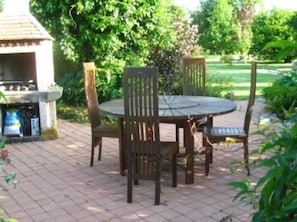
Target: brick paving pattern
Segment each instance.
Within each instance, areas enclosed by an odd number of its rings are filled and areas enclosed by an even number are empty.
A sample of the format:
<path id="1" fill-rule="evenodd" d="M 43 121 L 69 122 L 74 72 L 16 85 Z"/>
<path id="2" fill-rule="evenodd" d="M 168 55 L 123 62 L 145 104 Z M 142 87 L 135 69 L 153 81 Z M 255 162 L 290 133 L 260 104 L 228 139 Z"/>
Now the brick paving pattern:
<path id="1" fill-rule="evenodd" d="M 140 185 L 133 187 L 133 204 L 126 203 L 126 187 L 127 179 L 119 174 L 118 139 L 103 138 L 102 161 L 95 161 L 94 167 L 89 167 L 90 157 L 90 124 L 71 123 L 64 120 L 58 120 L 59 137 L 57 140 L 41 141 L 8 144 L 13 165 L 19 182 L 16 188 L 9 186 L 9 191 L 0 191 L 0 206 L 4 211 L 6 217 L 16 218 L 21 222 L 54 222 L 81 221 L 85 222 L 100 221 L 106 222 L 129 221 L 156 221 L 185 222 L 189 221 L 210 222 L 216 222 L 221 221 L 225 218 L 232 217 L 232 221 L 250 221 L 251 207 L 237 201 L 233 202 L 233 198 L 236 192 L 225 183 L 246 178 L 246 170 L 242 167 L 234 173 L 230 172 L 227 164 L 235 160 L 242 160 L 243 156 L 241 145 L 233 145 L 229 147 L 218 146 L 214 153 L 214 160 L 208 177 L 204 177 L 204 158 L 201 154 L 195 156 L 195 179 L 194 184 L 185 185 L 184 181 L 185 177 L 182 169 L 178 168 L 178 187 L 171 188 L 171 175 L 168 171 L 169 167 L 165 166 L 162 172 L 161 197 L 161 205 L 154 206 L 154 183 L 150 181 L 140 181 Z M 214 117 L 214 125 L 242 126 L 245 113 L 246 101 L 237 101 L 237 110 L 229 114 Z M 161 139 L 175 140 L 175 126 L 168 124 L 161 124 Z M 257 129 L 255 123 L 259 117 L 264 104 L 257 100 L 251 126 L 251 133 Z M 255 149 L 260 141 L 258 137 L 250 135 L 250 150 Z M 252 169 L 251 179 L 259 178 L 264 173 L 257 169 Z M 195 137 L 195 145 L 198 149 L 201 144 L 201 135 L 197 133 Z"/>

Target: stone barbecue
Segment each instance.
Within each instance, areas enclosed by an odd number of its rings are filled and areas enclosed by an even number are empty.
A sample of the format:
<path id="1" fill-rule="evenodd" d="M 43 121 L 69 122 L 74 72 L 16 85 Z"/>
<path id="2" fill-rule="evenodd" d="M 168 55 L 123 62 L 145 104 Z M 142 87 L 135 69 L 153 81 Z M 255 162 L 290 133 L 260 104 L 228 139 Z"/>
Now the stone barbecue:
<path id="1" fill-rule="evenodd" d="M 11 137 L 29 137 L 36 136 L 48 138 L 53 138 L 57 137 L 56 100 L 60 98 L 62 94 L 62 88 L 55 85 L 54 76 L 54 69 L 52 45 L 53 39 L 48 33 L 30 12 L 29 5 L 29 0 L 5 0 L 4 9 L 0 14 L 0 89 L 4 94 L 6 99 L 0 99 L 1 111 L 1 134 Z M 22 131 L 19 135 L 13 133 L 9 134 L 5 132 L 10 126 L 6 123 L 8 118 L 16 118 L 7 116 L 11 109 L 20 110 L 21 114 Z"/>

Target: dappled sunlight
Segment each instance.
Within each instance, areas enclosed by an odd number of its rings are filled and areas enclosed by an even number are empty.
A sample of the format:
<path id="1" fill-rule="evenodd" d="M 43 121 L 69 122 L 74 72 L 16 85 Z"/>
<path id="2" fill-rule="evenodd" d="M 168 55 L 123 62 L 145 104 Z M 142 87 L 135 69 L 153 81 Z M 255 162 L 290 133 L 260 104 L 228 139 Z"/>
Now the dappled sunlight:
<path id="1" fill-rule="evenodd" d="M 73 149 L 83 147 L 87 145 L 80 143 L 82 144 L 69 144 L 65 146 L 68 148 L 69 148 Z"/>
<path id="2" fill-rule="evenodd" d="M 102 213 L 107 211 L 103 208 L 95 206 L 87 206 L 86 209 L 95 213 Z"/>
<path id="3" fill-rule="evenodd" d="M 9 199 L 8 198 L 8 196 L 6 196 L 0 195 L 0 201 L 3 200 Z"/>

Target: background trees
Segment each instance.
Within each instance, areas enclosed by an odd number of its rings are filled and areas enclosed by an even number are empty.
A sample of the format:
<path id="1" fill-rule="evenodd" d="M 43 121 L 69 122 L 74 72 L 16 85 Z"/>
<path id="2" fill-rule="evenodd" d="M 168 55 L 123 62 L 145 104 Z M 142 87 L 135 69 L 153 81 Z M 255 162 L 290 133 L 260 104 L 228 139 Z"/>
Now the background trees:
<path id="1" fill-rule="evenodd" d="M 55 39 L 54 50 L 56 80 L 64 89 L 62 101 L 68 104 L 84 105 L 83 78 L 81 65 L 83 61 L 94 61 L 98 67 L 97 86 L 100 102 L 121 96 L 122 78 L 122 71 L 124 66 L 152 65 L 158 66 L 160 71 L 160 88 L 167 93 L 180 93 L 179 74 L 179 62 L 182 57 L 190 55 L 225 54 L 239 54 L 244 55 L 250 53 L 261 58 L 270 59 L 281 50 L 276 49 L 262 50 L 267 43 L 276 39 L 294 39 L 297 35 L 296 28 L 287 28 L 297 26 L 293 19 L 286 23 L 281 22 L 288 20 L 288 14 L 284 13 L 268 22 L 274 14 L 270 12 L 264 12 L 255 16 L 255 7 L 261 0 L 201 0 L 201 7 L 191 15 L 192 23 L 187 19 L 187 15 L 179 7 L 172 7 L 170 0 L 128 0 L 124 1 L 112 0 L 101 0 L 97 1 L 87 0 L 63 0 L 58 2 L 51 0 L 30 0 L 31 11 L 46 28 Z M 279 20 L 283 26 L 279 27 Z"/>
<path id="2" fill-rule="evenodd" d="M 273 60 L 278 52 L 278 48 L 263 49 L 270 42 L 275 42 L 281 40 L 293 40 L 297 32 L 291 27 L 289 21 L 293 18 L 294 12 L 287 10 L 273 9 L 268 12 L 263 12 L 255 16 L 254 21 L 252 25 L 252 33 L 253 31 L 252 44 L 250 50 L 251 54 L 259 56 L 259 58 Z M 286 61 L 290 61 L 292 58 L 292 56 L 287 56 Z"/>
<path id="3" fill-rule="evenodd" d="M 122 83 L 121 78 L 122 71 L 124 66 L 140 65 L 144 65 L 148 63 L 148 57 L 153 47 L 157 45 L 161 49 L 170 49 L 175 38 L 176 34 L 172 25 L 172 17 L 169 12 L 168 2 L 161 0 L 125 0 L 127 1 L 107 0 L 96 1 L 88 0 L 79 0 L 74 2 L 70 0 L 64 0 L 57 2 L 53 0 L 32 0 L 31 3 L 32 12 L 47 29 L 55 39 L 55 63 L 57 79 L 63 78 L 66 81 L 61 80 L 64 88 L 63 100 L 73 105 L 73 101 L 84 103 L 84 98 L 82 80 L 81 65 L 82 61 L 95 61 L 98 71 L 97 83 L 98 87 L 98 91 L 101 101 L 120 96 Z M 67 79 L 63 77 L 68 76 Z"/>
<path id="4" fill-rule="evenodd" d="M 193 24 L 198 24 L 200 38 L 198 39 L 198 43 L 206 50 L 208 50 L 211 54 L 215 53 L 220 54 L 223 52 L 231 54 L 238 53 L 246 54 L 249 48 L 252 34 L 250 28 L 252 23 L 255 11 L 255 6 L 260 0 L 201 0 L 201 9 L 192 14 Z"/>

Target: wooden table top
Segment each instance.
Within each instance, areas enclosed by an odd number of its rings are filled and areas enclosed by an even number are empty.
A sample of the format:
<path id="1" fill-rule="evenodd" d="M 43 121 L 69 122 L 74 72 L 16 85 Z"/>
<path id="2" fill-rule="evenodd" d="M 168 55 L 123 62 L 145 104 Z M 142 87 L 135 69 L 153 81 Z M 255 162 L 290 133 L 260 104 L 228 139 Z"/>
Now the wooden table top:
<path id="1" fill-rule="evenodd" d="M 159 118 L 164 120 L 169 119 L 188 119 L 189 117 L 198 118 L 202 118 L 208 116 L 213 116 L 220 115 L 234 111 L 236 108 L 236 103 L 230 100 L 222 98 L 215 97 L 201 96 L 167 95 L 159 95 Z M 124 99 L 117 99 L 105 102 L 104 102 L 99 105 L 99 109 L 104 113 L 113 115 L 119 117 L 124 117 Z"/>

